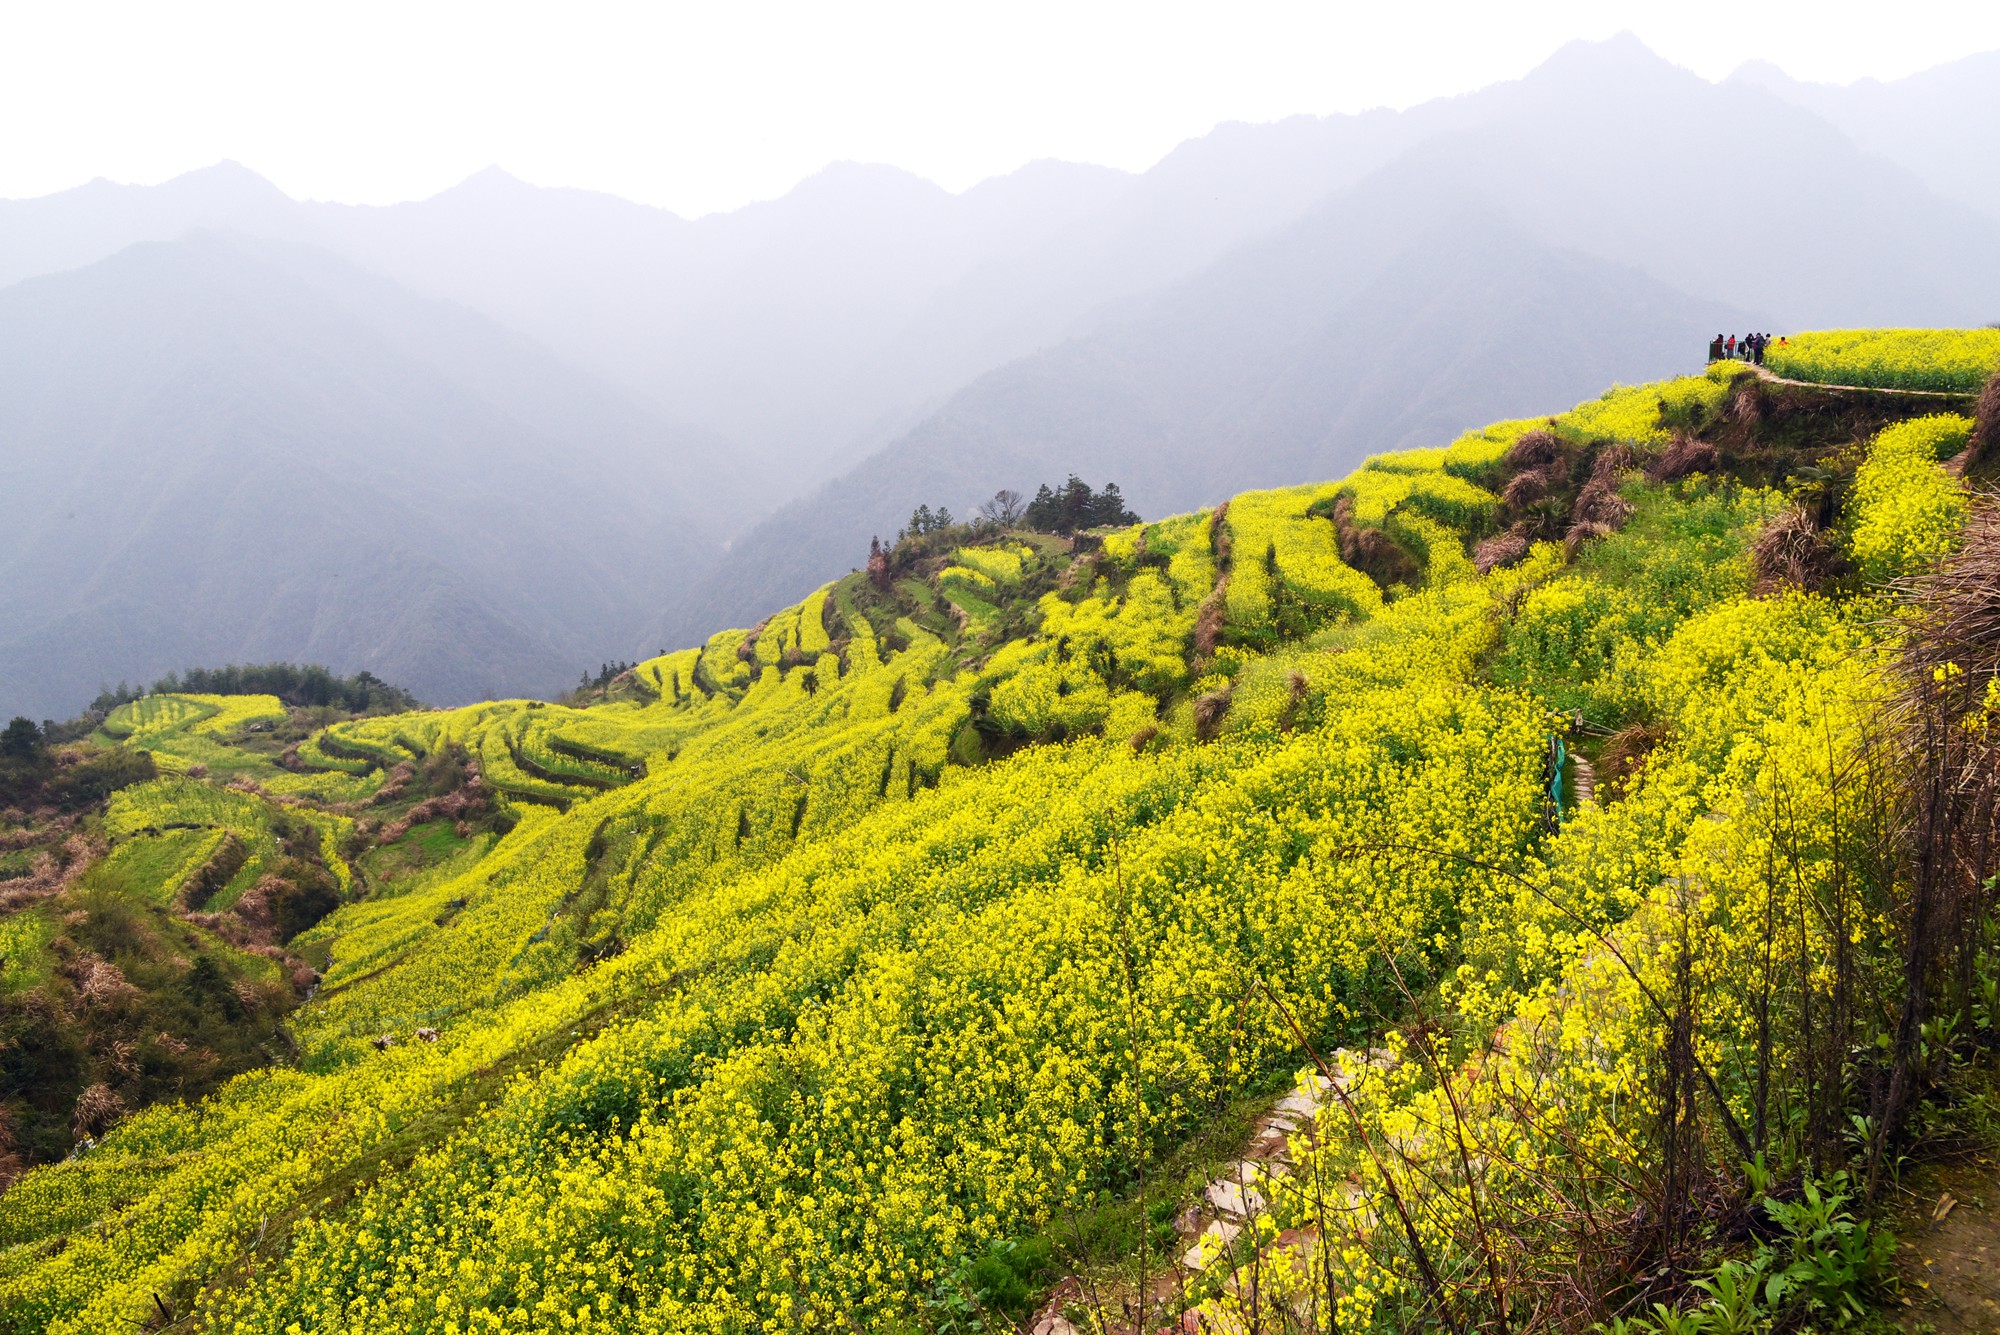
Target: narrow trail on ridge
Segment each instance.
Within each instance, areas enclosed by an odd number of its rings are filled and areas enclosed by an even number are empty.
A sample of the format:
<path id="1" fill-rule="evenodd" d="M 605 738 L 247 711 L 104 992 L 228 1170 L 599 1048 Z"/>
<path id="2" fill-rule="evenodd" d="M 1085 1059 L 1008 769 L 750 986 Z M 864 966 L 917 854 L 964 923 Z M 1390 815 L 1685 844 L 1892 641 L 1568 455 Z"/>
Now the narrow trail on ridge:
<path id="1" fill-rule="evenodd" d="M 1843 391 L 1920 398 L 1952 398 L 1977 399 L 1979 390 L 1919 390 L 1818 382 L 1781 377 L 1764 365 L 1743 361 L 1743 366 L 1768 383 L 1818 390 Z"/>

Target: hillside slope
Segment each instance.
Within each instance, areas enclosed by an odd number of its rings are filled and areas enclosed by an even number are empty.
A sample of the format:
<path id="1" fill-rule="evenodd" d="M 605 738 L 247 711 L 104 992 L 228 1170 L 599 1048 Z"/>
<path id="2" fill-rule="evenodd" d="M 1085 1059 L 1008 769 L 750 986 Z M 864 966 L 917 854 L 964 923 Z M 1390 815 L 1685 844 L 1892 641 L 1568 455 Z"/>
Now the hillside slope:
<path id="1" fill-rule="evenodd" d="M 1866 79 L 1844 86 L 1802 82 L 1765 63 L 1753 62 L 1734 73 L 1730 80 L 1762 88 L 1817 115 L 1844 132 L 1866 151 L 1889 159 L 1915 173 L 1938 195 L 1979 209 L 1991 218 L 2000 218 L 2000 182 L 1974 166 L 1987 152 L 1986 133 L 2000 115 L 2000 52 L 1986 52 L 1890 81 Z"/>
<path id="2" fill-rule="evenodd" d="M 785 507 L 734 543 L 731 559 L 702 582 L 678 591 L 656 638 L 668 643 L 695 640 L 749 608 L 793 597 L 864 558 L 870 536 L 895 534 L 918 504 L 945 504 L 962 514 L 1004 485 L 1028 492 L 1071 471 L 1118 482 L 1140 514 L 1173 513 L 1230 490 L 1346 471 L 1372 451 L 1437 439 L 1458 422 L 1512 416 L 1588 394 L 1595 385 L 1652 379 L 1694 359 L 1687 330 L 1748 326 L 1742 311 L 1685 297 L 1635 272 L 1548 247 L 1433 182 L 1391 179 L 1346 194 L 1272 240 L 1250 247 L 1134 310 L 1125 321 L 980 378 L 912 432 L 808 497 Z"/>
<path id="3" fill-rule="evenodd" d="M 1862 150 L 1815 116 L 1747 84 L 1712 85 L 1659 59 L 1631 37 L 1570 46 L 1524 79 L 1409 112 L 1396 130 L 1357 131 L 1341 160 L 1357 166 L 1388 141 L 1397 145 L 1366 178 L 1337 190 L 1277 234 L 1243 244 L 1178 284 L 1098 308 L 1073 340 L 983 376 L 900 439 L 736 542 L 731 560 L 663 622 L 668 641 L 696 638 L 769 602 L 793 597 L 857 561 L 871 532 L 890 532 L 920 502 L 963 510 L 1000 486 L 1030 486 L 1073 470 L 1116 478 L 1144 514 L 1183 507 L 1223 490 L 1347 468 L 1370 450 L 1414 442 L 1457 422 L 1524 411 L 1533 403 L 1571 399 L 1606 381 L 1651 378 L 1690 366 L 1713 331 L 1825 324 L 1980 324 L 2000 310 L 2000 277 L 1978 257 L 2000 248 L 2000 222 L 1935 196 L 1912 174 Z M 1640 201 L 1708 198 L 1718 180 L 1730 181 L 1731 216 Z"/>
<path id="4" fill-rule="evenodd" d="M 1862 982 L 1894 995 L 1918 918 L 1898 864 L 1891 769 L 1857 765 L 1899 677 L 1861 647 L 1899 648 L 1870 582 L 1918 572 L 1965 540 L 1988 560 L 2000 534 L 1964 524 L 1969 440 L 2000 431 L 2000 390 L 1975 424 L 1959 399 L 1774 387 L 1731 365 L 1370 460 L 1342 480 L 1241 494 L 1212 510 L 1066 540 L 989 528 L 934 532 L 760 622 L 641 664 L 585 708 L 513 700 L 337 724 L 282 755 L 166 699 L 152 749 L 184 775 L 122 792 L 121 839 L 174 825 L 201 792 L 190 766 L 238 753 L 216 805 L 260 789 L 354 823 L 350 901 L 291 946 L 325 958 L 322 985 L 291 1017 L 298 1058 L 237 1079 L 199 1106 L 139 1111 L 82 1156 L 26 1174 L 0 1200 L 0 1316 L 12 1329 L 72 1332 L 151 1322 L 200 1329 L 996 1329 L 1052 1294 L 1079 1322 L 1125 1311 L 1226 1324 L 1275 1305 L 1312 1329 L 1565 1329 L 1703 1297 L 1687 1283 L 1765 1238 L 1767 1269 L 1852 1238 L 1845 1276 L 1769 1300 L 1786 1320 L 1881 1294 L 1881 1250 L 1841 1196 L 1822 1236 L 1782 1215 L 1836 1163 L 1867 1173 L 1952 1115 L 1949 1098 L 1909 1100 L 1917 1029 L 1969 1060 L 1989 1049 L 1972 1024 L 1841 1007 Z M 1982 749 L 2000 653 L 1983 639 L 1933 671 L 1945 734 Z M 484 832 L 413 802 L 412 779 L 441 760 L 504 817 Z M 1250 1143 L 1251 1119 L 1284 1095 L 1276 1134 L 1283 1157 Z M 1740 1226 L 1750 1190 L 1773 1193 L 1763 1232 Z M 1572 751 L 1596 766 L 1593 798 L 1578 802 Z M 1841 1134 L 1864 1108 L 1878 1119 L 1857 1146 Z M 408 847 L 428 821 L 438 858 Z"/>
<path id="5" fill-rule="evenodd" d="M 643 609 L 716 554 L 728 523 L 731 460 L 701 435 L 671 427 L 482 318 L 427 302 L 311 252 L 263 249 L 210 234 L 132 249 L 89 269 L 19 284 L 0 295 L 0 486 L 15 502 L 0 543 L 0 710 L 50 717 L 73 714 L 101 681 L 151 677 L 195 663 L 310 658 L 407 682 L 423 696 L 443 702 L 567 684 L 580 663 L 628 653 Z"/>

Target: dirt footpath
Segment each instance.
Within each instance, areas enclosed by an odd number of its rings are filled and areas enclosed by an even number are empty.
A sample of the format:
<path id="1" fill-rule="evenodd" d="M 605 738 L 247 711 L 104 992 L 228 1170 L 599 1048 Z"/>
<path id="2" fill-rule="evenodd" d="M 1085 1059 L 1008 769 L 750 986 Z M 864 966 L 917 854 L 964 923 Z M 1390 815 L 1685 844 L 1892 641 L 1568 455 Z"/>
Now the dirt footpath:
<path id="1" fill-rule="evenodd" d="M 1973 1332 L 1985 1335 L 2000 1333 L 2000 1176 L 1991 1162 L 1924 1174 L 1924 1193 L 1898 1222 L 1900 1268 L 1904 1277 L 1903 1327 L 1906 1331 L 1956 1335 Z"/>

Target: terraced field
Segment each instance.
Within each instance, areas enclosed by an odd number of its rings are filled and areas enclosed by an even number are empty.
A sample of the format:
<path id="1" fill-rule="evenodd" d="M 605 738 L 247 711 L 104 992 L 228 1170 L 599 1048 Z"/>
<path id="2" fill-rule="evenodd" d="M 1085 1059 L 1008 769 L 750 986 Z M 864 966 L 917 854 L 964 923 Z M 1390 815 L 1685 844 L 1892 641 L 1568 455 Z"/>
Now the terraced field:
<path id="1" fill-rule="evenodd" d="M 1835 1097 L 1807 1059 L 1834 1000 L 1833 953 L 1891 979 L 1902 944 L 1892 882 L 1859 886 L 1848 869 L 1870 797 L 1850 778 L 1893 683 L 1883 665 L 1901 633 L 1878 589 L 1959 549 L 1969 493 L 1948 468 L 1971 425 L 1823 403 L 1719 369 L 1369 461 L 1347 479 L 1238 496 L 1207 511 L 1068 539 L 970 528 L 916 542 L 748 628 L 640 663 L 587 708 L 520 699 L 337 723 L 276 757 L 231 744 L 264 717 L 257 702 L 153 697 L 119 711 L 105 732 L 182 764 L 112 802 L 109 861 L 182 886 L 229 841 L 244 858 L 196 906 L 222 915 L 310 830 L 342 906 L 286 943 L 324 975 L 287 1022 L 296 1052 L 200 1101 L 134 1112 L 85 1155 L 33 1170 L 0 1199 L 0 1323 L 13 1330 L 672 1330 L 994 1330 L 1035 1313 L 1083 1324 L 1121 1311 L 1233 1330 L 1253 1302 L 1313 1329 L 1517 1328 L 1638 1315 L 1645 1289 L 1577 1296 L 1557 1283 L 1647 1215 L 1666 1117 L 1702 1174 L 1804 1174 Z M 1669 995 L 1699 996 L 1704 1020 L 1686 1043 L 1711 1081 L 1690 1104 L 1660 1074 Z M 1678 1273 L 1717 1276 L 1743 1246 L 1702 1222 Z M 1848 1009 L 1843 1051 L 1871 1051 L 1886 1022 Z M 1863 1265 L 1844 1293 L 1877 1299 L 1883 1276 Z"/>

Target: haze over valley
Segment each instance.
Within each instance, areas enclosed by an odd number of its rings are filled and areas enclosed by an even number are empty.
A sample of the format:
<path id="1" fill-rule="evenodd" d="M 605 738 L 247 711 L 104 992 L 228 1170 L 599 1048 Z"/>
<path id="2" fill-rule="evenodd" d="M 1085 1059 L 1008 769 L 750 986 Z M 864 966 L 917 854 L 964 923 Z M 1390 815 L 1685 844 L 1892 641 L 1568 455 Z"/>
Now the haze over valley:
<path id="1" fill-rule="evenodd" d="M 700 640 L 854 567 L 920 503 L 966 513 L 999 488 L 1115 479 L 1142 515 L 1166 515 L 1242 487 L 1345 472 L 1368 453 L 1447 439 L 1461 428 L 1686 369 L 1710 329 L 1980 323 L 2000 312 L 2000 205 L 1954 168 L 1994 114 L 1990 55 L 1885 84 L 1805 86 L 1756 67 L 1711 84 L 1623 37 L 1569 45 L 1523 79 L 1408 109 L 1222 126 L 1138 173 L 1044 160 L 954 194 L 893 167 L 836 162 L 779 198 L 694 220 L 596 193 L 530 186 L 493 167 L 425 201 L 376 207 L 300 202 L 230 162 L 151 186 L 92 185 L 0 205 L 0 487 L 49 498 L 0 538 L 0 709 L 49 718 L 75 711 L 89 686 L 216 660 L 309 659 L 385 674 L 438 703 L 561 689 L 585 660 L 630 658 Z M 196 535 L 182 520 L 191 505 L 215 518 Z M 1920 119 L 1937 134 L 1872 133 Z"/>

